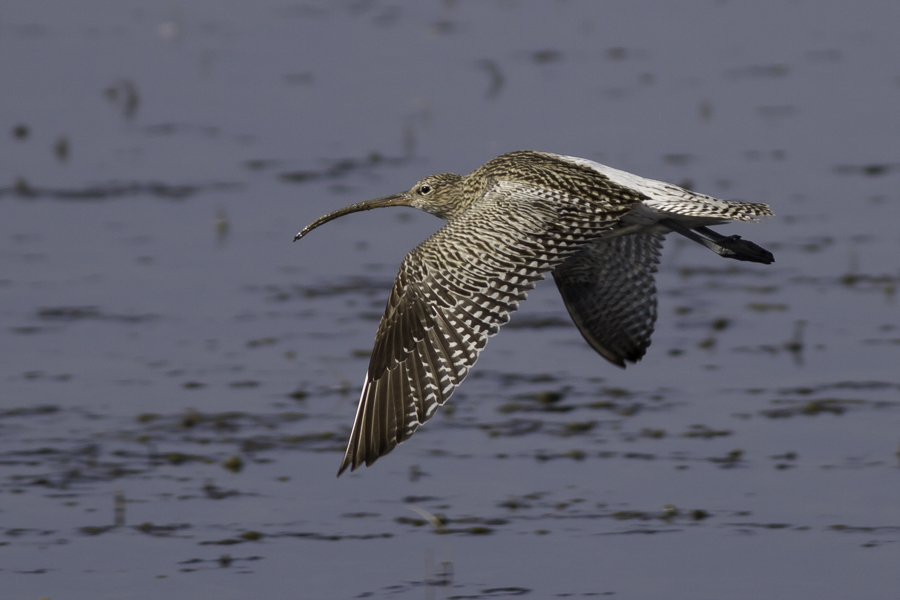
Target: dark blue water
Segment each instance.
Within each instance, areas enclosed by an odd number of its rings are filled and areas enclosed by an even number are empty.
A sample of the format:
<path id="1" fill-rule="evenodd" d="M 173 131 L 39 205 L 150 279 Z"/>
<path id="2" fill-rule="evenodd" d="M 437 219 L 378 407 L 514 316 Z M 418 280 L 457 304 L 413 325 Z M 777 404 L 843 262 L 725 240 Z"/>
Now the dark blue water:
<path id="1" fill-rule="evenodd" d="M 900 69 L 899 7 L 883 2 L 826 5 L 801 2 L 362 2 L 6 3 L 0 14 L 0 595 L 11 598 L 504 597 L 729 598 L 895 598 L 900 535 L 900 323 L 896 299 L 900 276 Z M 645 360 L 624 372 L 602 361 L 571 326 L 552 282 L 539 285 L 448 405 L 410 440 L 372 467 L 335 480 L 380 313 L 401 257 L 441 225 L 436 218 L 406 208 L 350 215 L 291 245 L 299 228 L 339 206 L 399 191 L 433 171 L 467 172 L 500 153 L 525 148 L 577 155 L 724 198 L 770 203 L 777 216 L 762 224 L 723 227 L 775 252 L 771 267 L 724 260 L 697 246 L 669 239 L 658 279 L 661 318 Z"/>

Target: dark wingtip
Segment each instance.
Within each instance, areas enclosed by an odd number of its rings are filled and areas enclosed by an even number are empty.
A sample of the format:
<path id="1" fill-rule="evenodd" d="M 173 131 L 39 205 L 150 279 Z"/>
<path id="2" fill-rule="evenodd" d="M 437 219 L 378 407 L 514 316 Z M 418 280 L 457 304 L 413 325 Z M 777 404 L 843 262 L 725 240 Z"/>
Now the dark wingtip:
<path id="1" fill-rule="evenodd" d="M 346 471 L 348 467 L 351 467 L 352 462 L 347 454 L 345 455 L 337 473 L 337 477 L 339 477 Z M 351 469 L 350 468 L 351 473 L 356 469 L 358 465 L 353 465 Z"/>

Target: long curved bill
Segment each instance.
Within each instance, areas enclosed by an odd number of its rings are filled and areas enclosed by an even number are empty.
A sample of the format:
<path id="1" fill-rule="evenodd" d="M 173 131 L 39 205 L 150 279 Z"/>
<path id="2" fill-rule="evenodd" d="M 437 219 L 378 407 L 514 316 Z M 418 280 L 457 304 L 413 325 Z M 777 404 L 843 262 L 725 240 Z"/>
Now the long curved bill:
<path id="1" fill-rule="evenodd" d="M 409 192 L 403 192 L 376 199 L 358 203 L 342 208 L 321 217 L 305 227 L 294 237 L 293 241 L 297 241 L 314 229 L 330 221 L 350 213 L 369 210 L 377 208 L 392 206 L 410 206 L 410 200 Z"/>

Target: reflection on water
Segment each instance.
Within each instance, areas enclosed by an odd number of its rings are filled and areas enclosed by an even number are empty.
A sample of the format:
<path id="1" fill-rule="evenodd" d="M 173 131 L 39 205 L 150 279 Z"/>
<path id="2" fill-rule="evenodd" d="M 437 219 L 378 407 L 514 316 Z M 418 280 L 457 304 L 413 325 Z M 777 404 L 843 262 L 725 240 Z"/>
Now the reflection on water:
<path id="1" fill-rule="evenodd" d="M 897 151 L 895 6 L 874 2 L 809 10 L 793 3 L 622 6 L 605 3 L 373 3 L 338 3 L 88 7 L 11 5 L 0 25 L 0 44 L 19 60 L 2 62 L 5 87 L 0 136 L 0 342 L 3 370 L 0 410 L 0 577 L 10 597 L 196 597 L 245 598 L 249 596 L 487 598 L 526 596 L 894 598 L 897 587 L 898 352 Z M 573 154 L 726 198 L 770 203 L 778 216 L 761 226 L 727 226 L 722 232 L 753 239 L 779 256 L 770 268 L 726 264 L 691 244 L 669 239 L 659 275 L 660 319 L 644 361 L 623 371 L 606 365 L 582 342 L 551 284 L 539 285 L 443 412 L 375 467 L 335 480 L 378 320 L 400 259 L 441 224 L 427 215 L 399 210 L 345 217 L 329 225 L 329 236 L 290 244 L 298 228 L 338 206 L 391 193 L 434 171 L 467 172 L 494 156 L 522 147 Z"/>

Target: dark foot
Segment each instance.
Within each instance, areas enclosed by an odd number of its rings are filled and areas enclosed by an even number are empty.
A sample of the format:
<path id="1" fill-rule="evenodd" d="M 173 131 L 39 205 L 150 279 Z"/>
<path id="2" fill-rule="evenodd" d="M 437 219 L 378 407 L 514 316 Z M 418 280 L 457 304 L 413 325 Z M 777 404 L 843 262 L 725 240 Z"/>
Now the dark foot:
<path id="1" fill-rule="evenodd" d="M 772 253 L 757 245 L 736 235 L 730 236 L 724 236 L 706 227 L 697 227 L 693 231 L 671 219 L 662 219 L 659 223 L 697 243 L 701 244 L 723 257 L 737 260 L 767 264 L 774 263 L 774 257 Z M 707 236 L 701 238 L 701 234 Z"/>
<path id="2" fill-rule="evenodd" d="M 716 252 L 725 257 L 743 261 L 754 262 L 765 264 L 770 264 L 774 262 L 774 258 L 773 254 L 756 244 L 748 240 L 744 240 L 739 236 L 735 235 L 729 236 L 723 236 L 705 227 L 699 227 L 696 231 L 707 236 L 716 244 L 729 253 Z"/>

